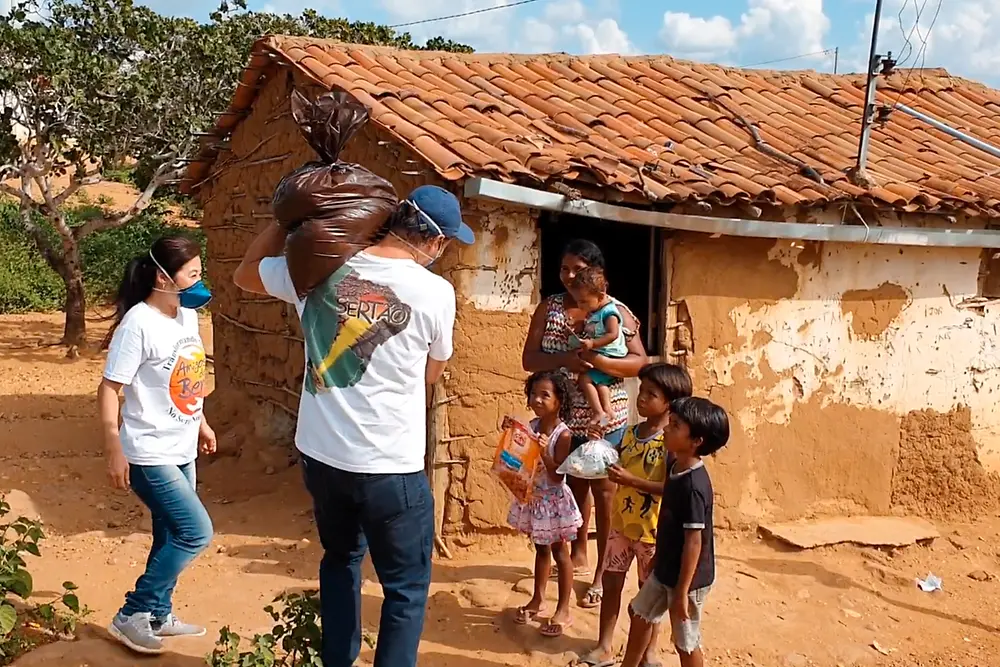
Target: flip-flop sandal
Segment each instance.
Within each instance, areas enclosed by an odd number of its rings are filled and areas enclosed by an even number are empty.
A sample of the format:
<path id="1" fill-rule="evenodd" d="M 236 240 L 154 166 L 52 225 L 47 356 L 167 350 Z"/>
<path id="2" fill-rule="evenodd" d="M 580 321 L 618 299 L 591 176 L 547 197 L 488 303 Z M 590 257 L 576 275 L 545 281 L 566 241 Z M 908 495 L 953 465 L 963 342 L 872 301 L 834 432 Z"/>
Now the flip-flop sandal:
<path id="1" fill-rule="evenodd" d="M 592 577 L 592 573 L 590 569 L 585 567 L 575 568 L 573 570 L 574 578 L 578 578 L 582 579 Z M 553 566 L 550 576 L 550 579 L 558 579 L 558 567 Z"/>
<path id="2" fill-rule="evenodd" d="M 603 588 L 593 586 L 588 589 L 580 602 L 579 606 L 586 609 L 592 609 L 600 606 L 603 598 Z"/>
<path id="3" fill-rule="evenodd" d="M 586 656 L 579 659 L 575 664 L 577 665 L 589 667 L 615 667 L 616 662 L 614 659 L 602 661 L 600 659 L 589 656 Z M 646 665 L 642 665 L 639 667 L 658 667 L 660 666 Z"/>
<path id="4" fill-rule="evenodd" d="M 572 622 L 563 624 L 557 623 L 553 623 L 551 620 L 539 627 L 539 633 L 546 638 L 557 638 L 563 635 L 564 632 L 572 626 Z"/>
<path id="5" fill-rule="evenodd" d="M 540 611 L 528 610 L 523 607 L 516 610 L 513 622 L 517 625 L 525 625 L 534 620 L 539 615 Z"/>

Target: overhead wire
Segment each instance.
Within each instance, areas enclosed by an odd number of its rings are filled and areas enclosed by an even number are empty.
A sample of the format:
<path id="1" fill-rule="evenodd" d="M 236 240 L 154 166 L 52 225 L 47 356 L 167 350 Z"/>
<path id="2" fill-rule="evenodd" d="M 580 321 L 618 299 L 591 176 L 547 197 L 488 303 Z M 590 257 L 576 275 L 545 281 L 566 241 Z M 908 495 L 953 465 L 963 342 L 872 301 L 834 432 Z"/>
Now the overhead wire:
<path id="1" fill-rule="evenodd" d="M 904 39 L 897 62 L 897 67 L 903 67 L 913 53 L 912 37 L 915 31 L 922 38 L 919 31 L 919 23 L 923 12 L 926 7 L 928 0 L 924 0 L 918 8 L 916 0 L 913 1 L 915 12 L 915 18 L 914 23 L 908 34 L 905 29 L 903 15 L 909 4 L 909 0 L 905 0 L 902 5 L 898 14 L 898 23 L 900 32 Z"/>
<path id="2" fill-rule="evenodd" d="M 896 100 L 890 108 L 891 111 L 900 101 L 906 90 L 906 87 L 914 71 L 917 67 L 916 59 L 920 60 L 919 68 L 923 70 L 926 63 L 926 59 L 930 36 L 940 14 L 944 0 L 938 0 L 937 8 L 925 36 L 919 30 L 919 20 L 924 7 L 922 6 L 917 14 L 917 17 L 911 33 L 915 30 L 921 42 L 921 45 L 917 52 L 914 62 L 909 68 L 897 95 Z M 914 6 L 916 6 L 916 0 L 914 0 Z"/>
<path id="3" fill-rule="evenodd" d="M 926 38 L 921 37 L 922 44 L 921 53 L 921 63 L 920 68 L 923 69 L 926 63 L 927 50 L 929 45 L 928 41 L 935 24 L 936 24 L 942 8 L 943 0 L 939 0 L 936 10 L 928 29 Z"/>
<path id="4" fill-rule="evenodd" d="M 461 18 L 507 9 L 542 1 L 544 0 L 516 0 L 518 1 L 502 5 L 497 5 L 459 13 L 431 18 L 407 22 L 388 26 L 390 28 L 395 29 Z"/>
<path id="5" fill-rule="evenodd" d="M 807 53 L 781 58 L 737 66 L 741 68 L 749 68 L 778 63 L 792 61 L 808 57 L 812 57 L 822 55 L 831 55 L 837 48 L 830 48 L 824 50 Z"/>

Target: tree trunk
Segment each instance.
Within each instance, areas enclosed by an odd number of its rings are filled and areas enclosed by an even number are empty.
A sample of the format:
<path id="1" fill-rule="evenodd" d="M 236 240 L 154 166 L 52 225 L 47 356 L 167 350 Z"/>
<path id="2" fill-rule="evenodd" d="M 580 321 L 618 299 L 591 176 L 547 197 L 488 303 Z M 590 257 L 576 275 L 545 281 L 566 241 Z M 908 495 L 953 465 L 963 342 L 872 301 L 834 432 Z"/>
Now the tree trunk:
<path id="1" fill-rule="evenodd" d="M 64 334 L 61 344 L 65 345 L 82 347 L 86 341 L 86 300 L 82 270 L 79 258 L 78 248 L 74 245 L 71 249 L 66 247 L 63 257 L 64 266 L 60 272 L 66 288 L 66 295 L 64 309 L 65 315 Z"/>

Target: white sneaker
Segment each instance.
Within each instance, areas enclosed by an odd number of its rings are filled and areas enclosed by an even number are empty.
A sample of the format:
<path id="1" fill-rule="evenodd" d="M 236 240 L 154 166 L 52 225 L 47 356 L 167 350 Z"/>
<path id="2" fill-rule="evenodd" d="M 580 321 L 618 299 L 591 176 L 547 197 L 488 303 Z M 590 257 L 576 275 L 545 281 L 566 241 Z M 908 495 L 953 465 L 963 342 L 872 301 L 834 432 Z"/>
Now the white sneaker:
<path id="1" fill-rule="evenodd" d="M 153 631 L 152 624 L 152 617 L 150 613 L 143 612 L 134 614 L 128 617 L 124 616 L 120 613 L 116 615 L 108 629 L 112 637 L 130 649 L 141 654 L 154 655 L 162 653 L 164 649 L 163 644 Z"/>
<path id="2" fill-rule="evenodd" d="M 152 629 L 155 635 L 160 638 L 175 637 L 202 637 L 207 633 L 206 628 L 181 622 L 174 614 L 169 614 L 165 617 L 152 620 Z"/>

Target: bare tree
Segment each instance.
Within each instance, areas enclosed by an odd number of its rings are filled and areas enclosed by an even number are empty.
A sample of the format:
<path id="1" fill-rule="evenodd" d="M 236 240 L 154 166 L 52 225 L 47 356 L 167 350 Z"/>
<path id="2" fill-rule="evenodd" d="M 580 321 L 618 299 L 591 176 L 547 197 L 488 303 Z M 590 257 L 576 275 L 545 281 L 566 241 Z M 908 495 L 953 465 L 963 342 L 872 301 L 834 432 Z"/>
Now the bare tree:
<path id="1" fill-rule="evenodd" d="M 247 12 L 244 0 L 236 0 L 232 8 L 224 1 L 208 23 L 160 15 L 129 0 L 17 0 L 7 16 L 0 16 L 0 192 L 19 201 L 20 221 L 46 262 L 63 280 L 66 291 L 63 344 L 82 345 L 86 335 L 86 299 L 79 241 L 91 234 L 127 224 L 149 207 L 157 191 L 176 182 L 197 145 L 196 132 L 207 127 L 227 104 L 255 40 L 266 34 L 310 35 L 348 42 L 471 52 L 469 47 L 436 37 L 422 47 L 413 44 L 409 35 L 384 26 L 324 17 L 309 9 L 297 16 Z M 83 187 L 102 181 L 102 172 L 127 160 L 137 161 L 141 192 L 125 211 L 110 211 L 76 224 L 66 210 L 69 199 Z"/>

